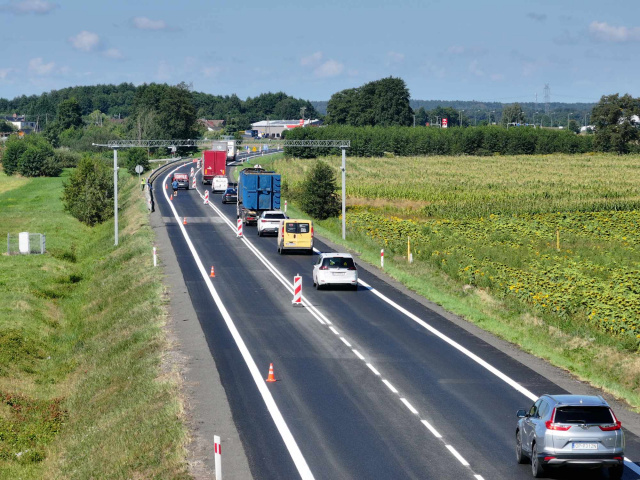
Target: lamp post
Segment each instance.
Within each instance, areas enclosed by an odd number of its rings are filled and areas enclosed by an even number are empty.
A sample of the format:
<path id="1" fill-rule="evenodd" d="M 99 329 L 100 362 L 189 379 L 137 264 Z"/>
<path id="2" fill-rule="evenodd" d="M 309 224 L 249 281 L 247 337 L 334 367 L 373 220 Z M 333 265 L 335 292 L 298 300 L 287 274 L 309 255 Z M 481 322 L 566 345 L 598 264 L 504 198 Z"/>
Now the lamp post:
<path id="1" fill-rule="evenodd" d="M 569 121 L 571 114 L 572 116 L 572 113 L 568 113 L 567 118 L 567 131 L 569 128 L 569 123 L 570 119 Z"/>
<path id="2" fill-rule="evenodd" d="M 459 119 L 459 125 L 461 128 L 462 124 L 462 113 L 465 111 L 462 109 L 460 110 Z"/>

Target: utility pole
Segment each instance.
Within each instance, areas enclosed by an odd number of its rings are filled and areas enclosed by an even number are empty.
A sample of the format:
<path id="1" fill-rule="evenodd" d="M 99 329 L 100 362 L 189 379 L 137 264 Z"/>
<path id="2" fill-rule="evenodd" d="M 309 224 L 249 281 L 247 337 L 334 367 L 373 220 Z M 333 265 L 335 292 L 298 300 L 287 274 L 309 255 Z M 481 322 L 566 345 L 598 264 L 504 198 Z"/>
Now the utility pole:
<path id="1" fill-rule="evenodd" d="M 461 111 L 460 109 L 459 120 L 459 125 L 461 128 L 462 124 L 462 113 L 464 112 L 463 108 Z"/>
<path id="2" fill-rule="evenodd" d="M 414 113 L 413 115 L 413 127 L 415 128 L 416 121 L 415 118 L 416 120 L 416 116 Z"/>

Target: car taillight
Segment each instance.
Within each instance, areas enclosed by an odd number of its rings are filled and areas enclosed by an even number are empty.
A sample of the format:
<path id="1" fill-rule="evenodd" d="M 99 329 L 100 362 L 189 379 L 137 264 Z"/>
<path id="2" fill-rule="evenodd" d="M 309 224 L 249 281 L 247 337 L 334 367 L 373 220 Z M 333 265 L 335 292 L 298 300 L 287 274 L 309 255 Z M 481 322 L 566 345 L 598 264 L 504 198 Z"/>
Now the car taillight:
<path id="1" fill-rule="evenodd" d="M 555 456 L 546 456 L 545 458 L 544 456 L 544 461 L 547 462 L 556 458 Z"/>
<path id="2" fill-rule="evenodd" d="M 261 219 L 261 223 L 264 223 L 268 221 L 264 219 Z"/>
<path id="3" fill-rule="evenodd" d="M 609 431 L 620 430 L 621 428 L 621 423 L 617 418 L 611 409 L 610 408 L 610 412 L 614 421 L 614 423 L 605 425 L 599 425 L 599 428 L 603 431 Z"/>
<path id="4" fill-rule="evenodd" d="M 328 267 L 326 266 L 322 266 L 318 269 L 321 270 L 328 270 Z"/>
<path id="5" fill-rule="evenodd" d="M 312 225 L 311 227 L 311 237 L 315 236 L 314 235 L 314 230 Z"/>
<path id="6" fill-rule="evenodd" d="M 348 270 L 356 270 L 356 267 L 355 266 L 352 266 L 348 267 Z"/>
<path id="7" fill-rule="evenodd" d="M 572 425 L 566 425 L 558 424 L 554 423 L 556 411 L 554 407 L 551 417 L 551 419 L 546 422 L 545 423 L 546 428 L 550 430 L 562 431 L 566 431 L 570 429 Z"/>
<path id="8" fill-rule="evenodd" d="M 282 228 L 282 237 L 284 237 L 284 225 Z"/>

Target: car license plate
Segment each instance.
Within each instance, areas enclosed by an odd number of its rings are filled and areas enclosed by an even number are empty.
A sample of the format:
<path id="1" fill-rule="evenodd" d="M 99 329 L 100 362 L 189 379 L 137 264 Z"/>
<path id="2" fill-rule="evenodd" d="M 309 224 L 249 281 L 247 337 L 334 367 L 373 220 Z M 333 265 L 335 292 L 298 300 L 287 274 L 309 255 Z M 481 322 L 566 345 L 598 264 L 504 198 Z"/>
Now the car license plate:
<path id="1" fill-rule="evenodd" d="M 596 450 L 599 448 L 598 447 L 597 443 L 572 442 L 572 449 L 577 450 Z"/>
<path id="2" fill-rule="evenodd" d="M 332 272 L 332 275 L 335 276 L 344 276 L 344 272 Z"/>
<path id="3" fill-rule="evenodd" d="M 295 242 L 287 242 L 286 245 L 289 246 L 295 246 Z"/>

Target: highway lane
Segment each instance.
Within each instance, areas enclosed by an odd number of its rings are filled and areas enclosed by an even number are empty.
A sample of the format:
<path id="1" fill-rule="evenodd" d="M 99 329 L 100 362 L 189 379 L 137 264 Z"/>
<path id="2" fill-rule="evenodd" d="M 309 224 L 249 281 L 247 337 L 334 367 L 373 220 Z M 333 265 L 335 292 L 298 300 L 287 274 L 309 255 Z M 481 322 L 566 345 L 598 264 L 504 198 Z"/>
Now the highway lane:
<path id="1" fill-rule="evenodd" d="M 290 280 L 296 272 L 303 274 L 304 295 L 333 322 L 329 327 L 290 306 L 291 295 L 275 282 L 273 276 L 234 236 L 228 226 L 215 219 L 210 208 L 203 206 L 193 191 L 173 202 L 181 215 L 195 220 L 188 230 L 204 263 L 216 262 L 216 283 L 259 366 L 276 363 L 276 375 L 284 378 L 270 387 L 316 478 L 368 478 L 374 475 L 392 478 L 499 478 L 530 478 L 529 470 L 513 461 L 513 436 L 516 408 L 530 406 L 530 400 L 490 372 L 363 287 L 357 291 L 312 291 L 311 257 L 302 255 L 276 255 L 275 238 L 258 238 L 253 227 L 246 227 L 248 239 Z M 198 311 L 214 355 L 227 390 L 237 424 L 260 478 L 284 478 L 285 464 L 274 432 L 262 414 L 259 402 L 251 398 L 252 388 L 234 354 L 234 347 L 225 336 L 209 305 Z M 475 353 L 536 394 L 563 391 L 540 376 L 362 270 L 361 279 Z M 204 299 L 197 278 L 187 282 L 194 304 Z M 235 224 L 235 205 L 217 205 Z M 261 463 L 265 452 L 272 452 L 279 460 L 266 466 Z M 450 453 L 449 444 L 470 464 L 467 468 Z M 443 437 L 439 440 L 420 420 L 426 421 Z M 418 413 L 413 413 L 401 399 L 405 399 Z M 181 251 L 177 234 L 173 248 Z M 189 270 L 186 256 L 183 271 Z M 380 376 L 365 364 L 370 363 Z"/>

